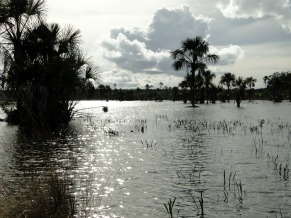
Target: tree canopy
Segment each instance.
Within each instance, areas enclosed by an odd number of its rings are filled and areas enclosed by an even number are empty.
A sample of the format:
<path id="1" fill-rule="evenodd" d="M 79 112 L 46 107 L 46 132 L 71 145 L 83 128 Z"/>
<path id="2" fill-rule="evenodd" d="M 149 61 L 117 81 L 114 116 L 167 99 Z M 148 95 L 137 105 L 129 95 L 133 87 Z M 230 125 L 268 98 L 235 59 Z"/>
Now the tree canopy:
<path id="1" fill-rule="evenodd" d="M 33 124 L 37 126 L 42 125 L 51 126 L 69 122 L 73 114 L 75 102 L 71 101 L 76 93 L 82 90 L 93 80 L 97 80 L 99 69 L 91 63 L 85 56 L 80 48 L 81 38 L 80 31 L 69 26 L 62 29 L 58 24 L 49 24 L 45 22 L 45 0 L 5 0 L 0 5 L 1 53 L 4 61 L 4 69 L 1 76 L 2 88 L 11 92 L 16 102 L 15 108 L 11 111 L 6 108 L 4 108 L 8 115 L 7 121 L 22 125 Z"/>
<path id="2" fill-rule="evenodd" d="M 207 63 L 216 63 L 220 57 L 216 55 L 209 53 L 209 43 L 198 36 L 192 39 L 188 38 L 182 42 L 181 48 L 172 51 L 171 54 L 174 61 L 172 65 L 175 70 L 180 70 L 186 67 L 187 73 L 187 78 L 190 78 L 191 100 L 192 106 L 194 106 L 196 98 L 195 93 L 196 95 L 196 86 L 197 88 L 195 77 L 196 73 L 200 74 L 203 71 L 207 69 Z"/>

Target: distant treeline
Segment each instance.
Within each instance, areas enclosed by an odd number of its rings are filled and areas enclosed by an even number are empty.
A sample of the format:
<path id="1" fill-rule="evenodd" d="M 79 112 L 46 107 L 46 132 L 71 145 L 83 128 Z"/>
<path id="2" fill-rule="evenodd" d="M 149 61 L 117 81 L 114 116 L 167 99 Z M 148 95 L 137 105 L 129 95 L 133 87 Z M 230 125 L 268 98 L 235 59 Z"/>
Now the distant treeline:
<path id="1" fill-rule="evenodd" d="M 178 101 L 186 101 L 184 102 L 190 101 L 188 97 L 189 93 L 182 90 L 177 87 L 172 88 L 170 87 L 166 89 L 139 89 L 141 88 L 133 89 L 103 89 L 98 88 L 93 90 L 85 95 L 79 96 L 77 100 L 107 100 L 130 101 L 138 101 L 136 100 L 145 101 L 161 101 L 165 100 Z M 253 89 L 250 94 L 248 89 L 246 92 L 246 98 L 243 100 L 272 100 L 270 98 L 268 89 L 264 88 L 259 89 Z M 211 96 L 211 103 L 214 103 L 218 101 L 223 102 L 227 102 L 227 90 L 223 89 Z M 235 100 L 235 90 L 230 90 L 230 100 Z M 206 99 L 201 97 L 199 103 L 206 103 Z M 249 95 L 252 98 L 248 98 Z"/>
<path id="2" fill-rule="evenodd" d="M 218 101 L 223 102 L 231 100 L 237 100 L 239 94 L 242 100 L 270 100 L 276 102 L 280 102 L 284 100 L 291 100 L 291 72 L 283 72 L 279 73 L 277 72 L 269 76 L 263 77 L 266 88 L 254 89 L 256 80 L 251 77 L 244 79 L 240 77 L 235 78 L 234 74 L 228 73 L 222 74 L 219 85 L 216 85 L 202 76 L 198 74 L 196 79 L 197 83 L 196 90 L 195 103 L 207 103 L 209 102 L 214 103 Z M 144 89 L 136 88 L 138 89 L 117 89 L 115 85 L 113 89 L 107 85 L 101 85 L 96 89 L 92 87 L 89 91 L 81 96 L 78 96 L 78 99 L 107 100 L 112 100 L 127 101 L 140 100 L 145 101 L 149 100 L 160 101 L 166 100 L 179 101 L 185 101 L 183 102 L 191 101 L 192 98 L 186 77 L 179 85 L 179 87 L 163 87 L 163 83 L 160 83 L 160 88 L 153 89 L 152 86 L 147 84 Z"/>

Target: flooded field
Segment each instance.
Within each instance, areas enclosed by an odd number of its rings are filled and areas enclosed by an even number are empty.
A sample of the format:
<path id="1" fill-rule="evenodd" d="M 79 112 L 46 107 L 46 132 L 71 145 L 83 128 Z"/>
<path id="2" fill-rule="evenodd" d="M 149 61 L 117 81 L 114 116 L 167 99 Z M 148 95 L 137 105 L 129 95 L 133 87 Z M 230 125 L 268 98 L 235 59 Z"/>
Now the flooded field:
<path id="1" fill-rule="evenodd" d="M 57 132 L 50 137 L 39 139 L 23 137 L 20 129 L 1 123 L 1 144 L 0 148 L 1 162 L 1 179 L 13 183 L 17 175 L 24 176 L 35 173 L 40 175 L 52 169 L 60 173 L 65 173 L 72 182 L 72 192 L 75 196 L 79 211 L 79 216 L 104 217 L 168 217 L 166 208 L 175 200 L 172 210 L 175 217 L 291 217 L 290 155 L 291 147 L 291 103 L 287 102 L 276 104 L 267 101 L 245 102 L 240 109 L 232 103 L 201 105 L 195 109 L 179 102 L 118 102 L 84 101 L 78 104 L 79 110 L 70 125 Z M 108 106 L 108 113 L 103 112 L 101 106 Z"/>

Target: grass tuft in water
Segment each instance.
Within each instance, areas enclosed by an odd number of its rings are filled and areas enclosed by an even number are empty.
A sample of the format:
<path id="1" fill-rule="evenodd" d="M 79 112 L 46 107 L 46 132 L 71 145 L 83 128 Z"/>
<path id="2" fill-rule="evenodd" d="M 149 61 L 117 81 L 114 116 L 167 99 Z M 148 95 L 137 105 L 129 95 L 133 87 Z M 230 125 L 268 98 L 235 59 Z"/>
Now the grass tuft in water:
<path id="1" fill-rule="evenodd" d="M 173 202 L 172 199 L 169 199 L 168 203 L 163 205 L 165 206 L 165 207 L 168 214 L 169 214 L 169 218 L 174 218 L 173 211 L 174 206 L 175 204 L 176 198 L 175 196 Z M 178 215 L 180 211 L 177 212 L 177 218 L 178 216 Z"/>
<path id="2" fill-rule="evenodd" d="M 43 178 L 30 178 L 23 180 L 19 183 L 12 186 L 9 186 L 5 184 L 1 184 L 0 205 L 0 211 L 1 217 L 10 218 L 20 217 L 35 218 L 43 217 L 44 218 L 51 217 L 49 218 L 54 218 L 73 217 L 76 212 L 75 198 L 70 192 L 71 183 L 67 177 L 60 178 L 55 172 L 50 175 L 43 182 Z"/>

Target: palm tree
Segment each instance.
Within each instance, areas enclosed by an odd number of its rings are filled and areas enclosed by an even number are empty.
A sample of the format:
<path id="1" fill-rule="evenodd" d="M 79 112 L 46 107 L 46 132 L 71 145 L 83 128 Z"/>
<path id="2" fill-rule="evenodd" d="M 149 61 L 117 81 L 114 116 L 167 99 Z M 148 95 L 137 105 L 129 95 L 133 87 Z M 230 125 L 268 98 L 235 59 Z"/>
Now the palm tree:
<path id="1" fill-rule="evenodd" d="M 172 51 L 171 54 L 174 61 L 172 65 L 175 70 L 180 70 L 186 68 L 188 77 L 188 74 L 191 78 L 190 88 L 191 92 L 191 100 L 192 106 L 195 106 L 195 99 L 196 89 L 195 78 L 196 72 L 202 71 L 206 69 L 207 67 L 206 63 L 215 63 L 219 60 L 219 56 L 209 53 L 209 43 L 198 36 L 192 39 L 188 38 L 182 42 L 181 48 Z"/>
<path id="2" fill-rule="evenodd" d="M 204 85 L 206 89 L 206 97 L 207 103 L 208 105 L 209 97 L 209 89 L 213 84 L 212 85 L 212 80 L 217 76 L 209 70 L 205 70 L 207 71 L 202 71 L 202 76 L 204 81 Z"/>
<path id="3" fill-rule="evenodd" d="M 249 90 L 249 99 L 250 97 L 249 101 L 253 100 L 252 99 L 252 88 L 255 87 L 255 84 L 257 80 L 255 78 L 251 77 L 247 77 L 245 80 L 246 86 L 248 86 Z"/>
<path id="4" fill-rule="evenodd" d="M 228 73 L 224 73 L 221 77 L 220 82 L 220 84 L 228 86 L 227 87 L 227 100 L 229 103 L 230 99 L 230 90 L 231 86 L 233 86 L 235 79 L 235 75 L 229 72 Z"/>
<path id="5" fill-rule="evenodd" d="M 2 80 L 2 84 L 6 83 L 5 86 L 10 90 L 15 92 L 17 104 L 16 106 L 18 111 L 23 110 L 23 106 L 20 97 L 23 93 L 22 92 L 24 86 L 27 86 L 28 88 L 32 88 L 31 84 L 27 84 L 27 76 L 24 71 L 26 68 L 25 63 L 26 59 L 25 55 L 23 51 L 23 47 L 25 43 L 23 39 L 27 31 L 29 26 L 34 23 L 38 23 L 42 18 L 44 14 L 45 8 L 43 0 L 2 0 L 0 4 L 0 23 L 1 39 L 0 45 L 1 51 L 4 57 L 4 66 Z"/>
<path id="6" fill-rule="evenodd" d="M 245 95 L 245 90 L 246 84 L 245 80 L 241 77 L 239 77 L 234 81 L 234 85 L 236 88 L 236 99 L 237 107 L 240 107 L 241 101 L 244 99 Z"/>
<path id="7" fill-rule="evenodd" d="M 27 31 L 29 26 L 34 23 L 37 23 L 42 20 L 44 15 L 45 9 L 45 0 L 2 0 L 2 3 L 0 5 L 0 28 L 2 35 L 1 50 L 4 52 L 6 61 L 10 64 L 5 66 L 10 68 L 7 80 L 18 88 L 23 82 L 23 78 L 25 76 L 23 72 L 24 66 L 25 56 L 22 48 L 24 43 L 23 38 Z"/>
<path id="8" fill-rule="evenodd" d="M 0 6 L 0 28 L 3 28 L 1 47 L 5 54 L 4 81 L 10 89 L 15 91 L 17 103 L 16 108 L 12 113 L 8 114 L 8 118 L 12 121 L 18 121 L 18 124 L 34 123 L 57 124 L 67 122 L 72 118 L 75 102 L 71 101 L 80 88 L 82 89 L 91 79 L 98 80 L 98 69 L 88 62 L 82 53 L 79 47 L 80 39 L 80 31 L 75 29 L 70 26 L 62 30 L 59 25 L 55 24 L 50 25 L 43 22 L 42 18 L 44 11 L 44 0 L 5 0 Z"/>
<path id="9" fill-rule="evenodd" d="M 23 45 L 23 52 L 26 57 L 25 63 L 26 69 L 24 72 L 26 76 L 25 81 L 27 82 L 22 85 L 26 96 L 31 96 L 32 101 L 27 102 L 27 98 L 20 97 L 21 103 L 26 107 L 29 112 L 34 110 L 34 114 L 42 119 L 45 117 L 45 122 L 55 124 L 64 122 L 68 122 L 71 118 L 75 104 L 71 101 L 80 91 L 84 90 L 91 91 L 95 90 L 95 83 L 98 79 L 99 68 L 95 66 L 86 59 L 80 50 L 78 45 L 80 41 L 80 31 L 75 29 L 71 26 L 61 29 L 59 25 L 55 24 L 49 24 L 41 23 L 33 28 L 28 30 L 24 37 L 25 45 Z M 32 110 L 30 102 L 34 105 L 41 105 L 42 109 Z M 34 90 L 27 89 L 26 84 L 33 84 Z M 41 95 L 42 103 L 39 102 L 39 98 L 36 98 L 37 95 Z M 38 93 L 40 89 L 47 94 Z"/>

